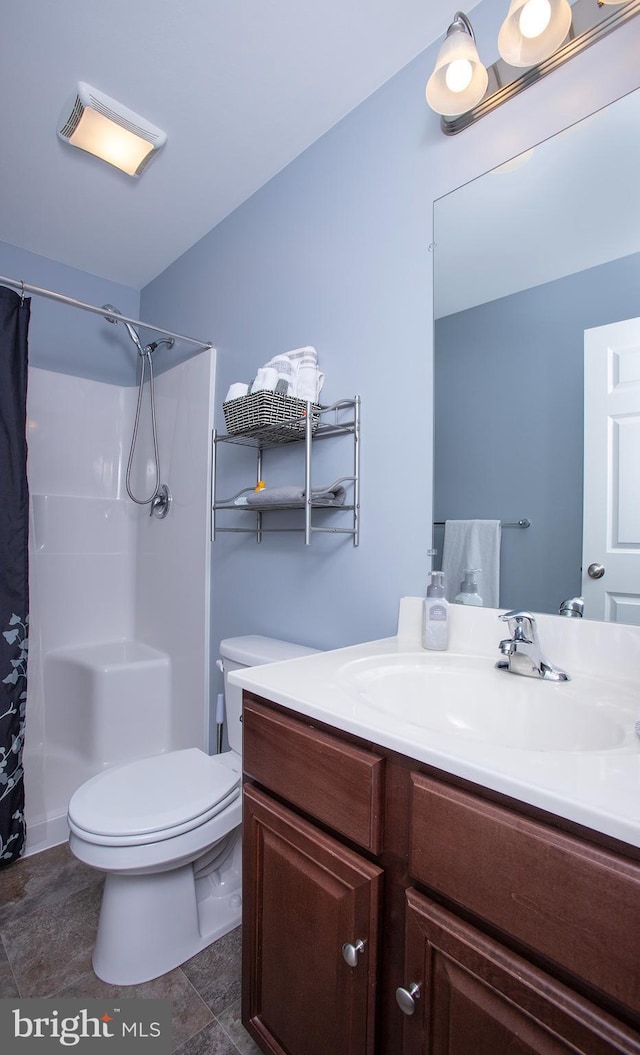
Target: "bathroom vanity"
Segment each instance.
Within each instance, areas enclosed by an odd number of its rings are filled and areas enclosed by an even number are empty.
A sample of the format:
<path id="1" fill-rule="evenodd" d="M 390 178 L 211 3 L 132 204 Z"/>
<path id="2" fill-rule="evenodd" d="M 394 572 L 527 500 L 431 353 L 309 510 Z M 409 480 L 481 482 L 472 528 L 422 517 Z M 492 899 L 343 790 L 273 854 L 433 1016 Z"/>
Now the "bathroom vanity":
<path id="1" fill-rule="evenodd" d="M 614 799 L 638 783 L 638 744 L 628 737 L 579 747 L 532 751 L 502 746 L 502 755 L 471 737 L 447 756 L 440 731 L 415 732 L 412 744 L 406 716 L 387 727 L 375 707 L 375 690 L 359 701 L 348 676 L 352 662 L 388 666 L 391 655 L 403 656 L 402 671 L 420 662 L 413 638 L 398 638 L 244 673 L 244 812 L 243 1021 L 265 1052 L 312 1055 L 500 1055 L 504 1053 L 640 1053 L 640 822 L 640 797 L 615 811 Z M 465 613 L 459 619 L 498 637 L 486 609 L 478 619 Z M 575 665 L 577 655 L 568 638 L 564 650 Z M 555 659 L 564 634 L 576 634 L 559 626 Z M 611 686 L 611 696 L 624 695 L 622 683 Z M 531 680 L 498 673 L 507 683 Z M 561 798 L 562 773 L 568 789 Z M 624 726 L 624 707 L 616 719 Z"/>

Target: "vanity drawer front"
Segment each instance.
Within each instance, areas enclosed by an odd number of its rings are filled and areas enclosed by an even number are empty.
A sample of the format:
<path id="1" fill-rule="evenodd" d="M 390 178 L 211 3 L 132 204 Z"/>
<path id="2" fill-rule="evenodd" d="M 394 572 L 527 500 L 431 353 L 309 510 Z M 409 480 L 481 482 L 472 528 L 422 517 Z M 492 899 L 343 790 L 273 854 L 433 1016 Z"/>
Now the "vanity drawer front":
<path id="1" fill-rule="evenodd" d="M 640 931 L 640 867 L 629 860 L 426 777 L 412 773 L 412 806 L 409 865 L 412 876 L 601 990 L 635 1011 L 640 1013 L 640 955 L 637 948 Z"/>
<path id="2" fill-rule="evenodd" d="M 245 693 L 243 715 L 243 763 L 245 772 L 262 785 L 360 846 L 376 854 L 382 851 L 382 826 L 384 759 L 380 756 L 305 725 L 302 721 L 271 709 Z"/>

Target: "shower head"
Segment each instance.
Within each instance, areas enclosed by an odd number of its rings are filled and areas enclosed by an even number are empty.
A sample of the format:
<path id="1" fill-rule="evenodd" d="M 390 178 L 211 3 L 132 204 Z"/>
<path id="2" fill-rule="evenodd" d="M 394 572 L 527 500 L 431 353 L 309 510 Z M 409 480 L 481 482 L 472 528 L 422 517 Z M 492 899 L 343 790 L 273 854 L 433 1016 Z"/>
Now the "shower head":
<path id="1" fill-rule="evenodd" d="M 146 353 L 142 346 L 138 333 L 132 324 L 125 321 L 124 324 L 132 341 L 136 347 L 140 355 L 142 356 Z M 103 310 L 111 312 L 111 315 L 105 315 L 105 320 L 112 324 L 117 324 L 118 318 L 111 317 L 123 314 L 116 308 L 108 303 L 102 306 Z"/>
<path id="2" fill-rule="evenodd" d="M 142 347 L 139 336 L 136 330 L 131 323 L 125 322 L 124 324 L 127 330 L 132 341 L 136 347 L 140 355 L 144 355 L 144 350 Z"/>

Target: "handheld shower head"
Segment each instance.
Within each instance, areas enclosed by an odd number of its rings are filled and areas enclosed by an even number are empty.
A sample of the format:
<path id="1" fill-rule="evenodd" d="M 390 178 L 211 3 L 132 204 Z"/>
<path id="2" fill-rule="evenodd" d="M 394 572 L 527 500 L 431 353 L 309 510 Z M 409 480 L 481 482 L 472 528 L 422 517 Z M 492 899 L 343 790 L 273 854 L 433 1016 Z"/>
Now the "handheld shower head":
<path id="1" fill-rule="evenodd" d="M 124 322 L 130 338 L 142 357 L 145 353 L 143 348 L 138 334 L 134 326 L 128 322 Z M 102 306 L 104 311 L 109 311 L 113 316 L 117 316 L 123 314 L 116 308 L 108 303 Z M 112 324 L 117 324 L 118 319 L 110 315 L 105 316 L 106 321 Z"/>
<path id="2" fill-rule="evenodd" d="M 131 340 L 137 349 L 141 360 L 140 378 L 135 419 L 126 473 L 126 487 L 129 497 L 138 505 L 151 505 L 150 512 L 162 520 L 168 513 L 171 497 L 167 486 L 161 483 L 161 479 L 156 422 L 152 354 L 158 346 L 164 345 L 170 348 L 174 345 L 173 337 L 153 341 L 143 348 L 136 328 L 122 317 L 122 313 L 112 305 L 106 304 L 101 307 L 105 314 L 105 319 L 110 323 L 115 324 L 119 321 L 123 322 Z M 145 382 L 145 376 L 147 364 L 149 372 L 149 390 L 151 425 L 151 430 L 154 452 L 155 476 L 155 486 L 149 498 L 137 498 L 133 492 L 131 482 L 131 474 L 139 427 L 141 406 Z"/>
<path id="3" fill-rule="evenodd" d="M 132 341 L 136 347 L 140 355 L 143 356 L 145 353 L 140 341 L 139 335 L 133 325 L 127 322 L 124 323 L 124 324 Z"/>

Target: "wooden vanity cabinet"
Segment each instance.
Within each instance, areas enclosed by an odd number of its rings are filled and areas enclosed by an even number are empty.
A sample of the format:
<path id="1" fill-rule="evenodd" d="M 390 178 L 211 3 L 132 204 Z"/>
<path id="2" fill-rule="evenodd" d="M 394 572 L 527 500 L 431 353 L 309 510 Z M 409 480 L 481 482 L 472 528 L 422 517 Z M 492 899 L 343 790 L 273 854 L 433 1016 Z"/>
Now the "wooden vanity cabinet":
<path id="1" fill-rule="evenodd" d="M 243 824 L 243 1021 L 265 1052 L 282 1055 L 374 1055 L 379 936 L 383 869 L 273 797 L 282 796 L 364 847 L 379 846 L 381 825 L 382 758 L 348 744 L 251 700 L 244 707 L 244 738 L 245 776 Z M 250 783 L 248 777 L 269 789 L 270 794 Z"/>
<path id="2" fill-rule="evenodd" d="M 243 1021 L 264 1052 L 274 1055 L 617 1055 L 640 1055 L 640 862 L 632 850 L 543 814 L 280 708 L 245 692 L 244 721 L 244 822 Z M 353 968 L 342 957 L 344 944 L 351 945 Z"/>
<path id="3" fill-rule="evenodd" d="M 421 980 L 410 985 L 418 988 L 413 997 L 415 1011 L 405 1020 L 402 1055 L 532 1055 L 609 1055 L 638 1052 L 638 1038 L 609 1016 L 546 973 L 415 890 L 407 890 L 405 962 L 406 978 Z"/>

